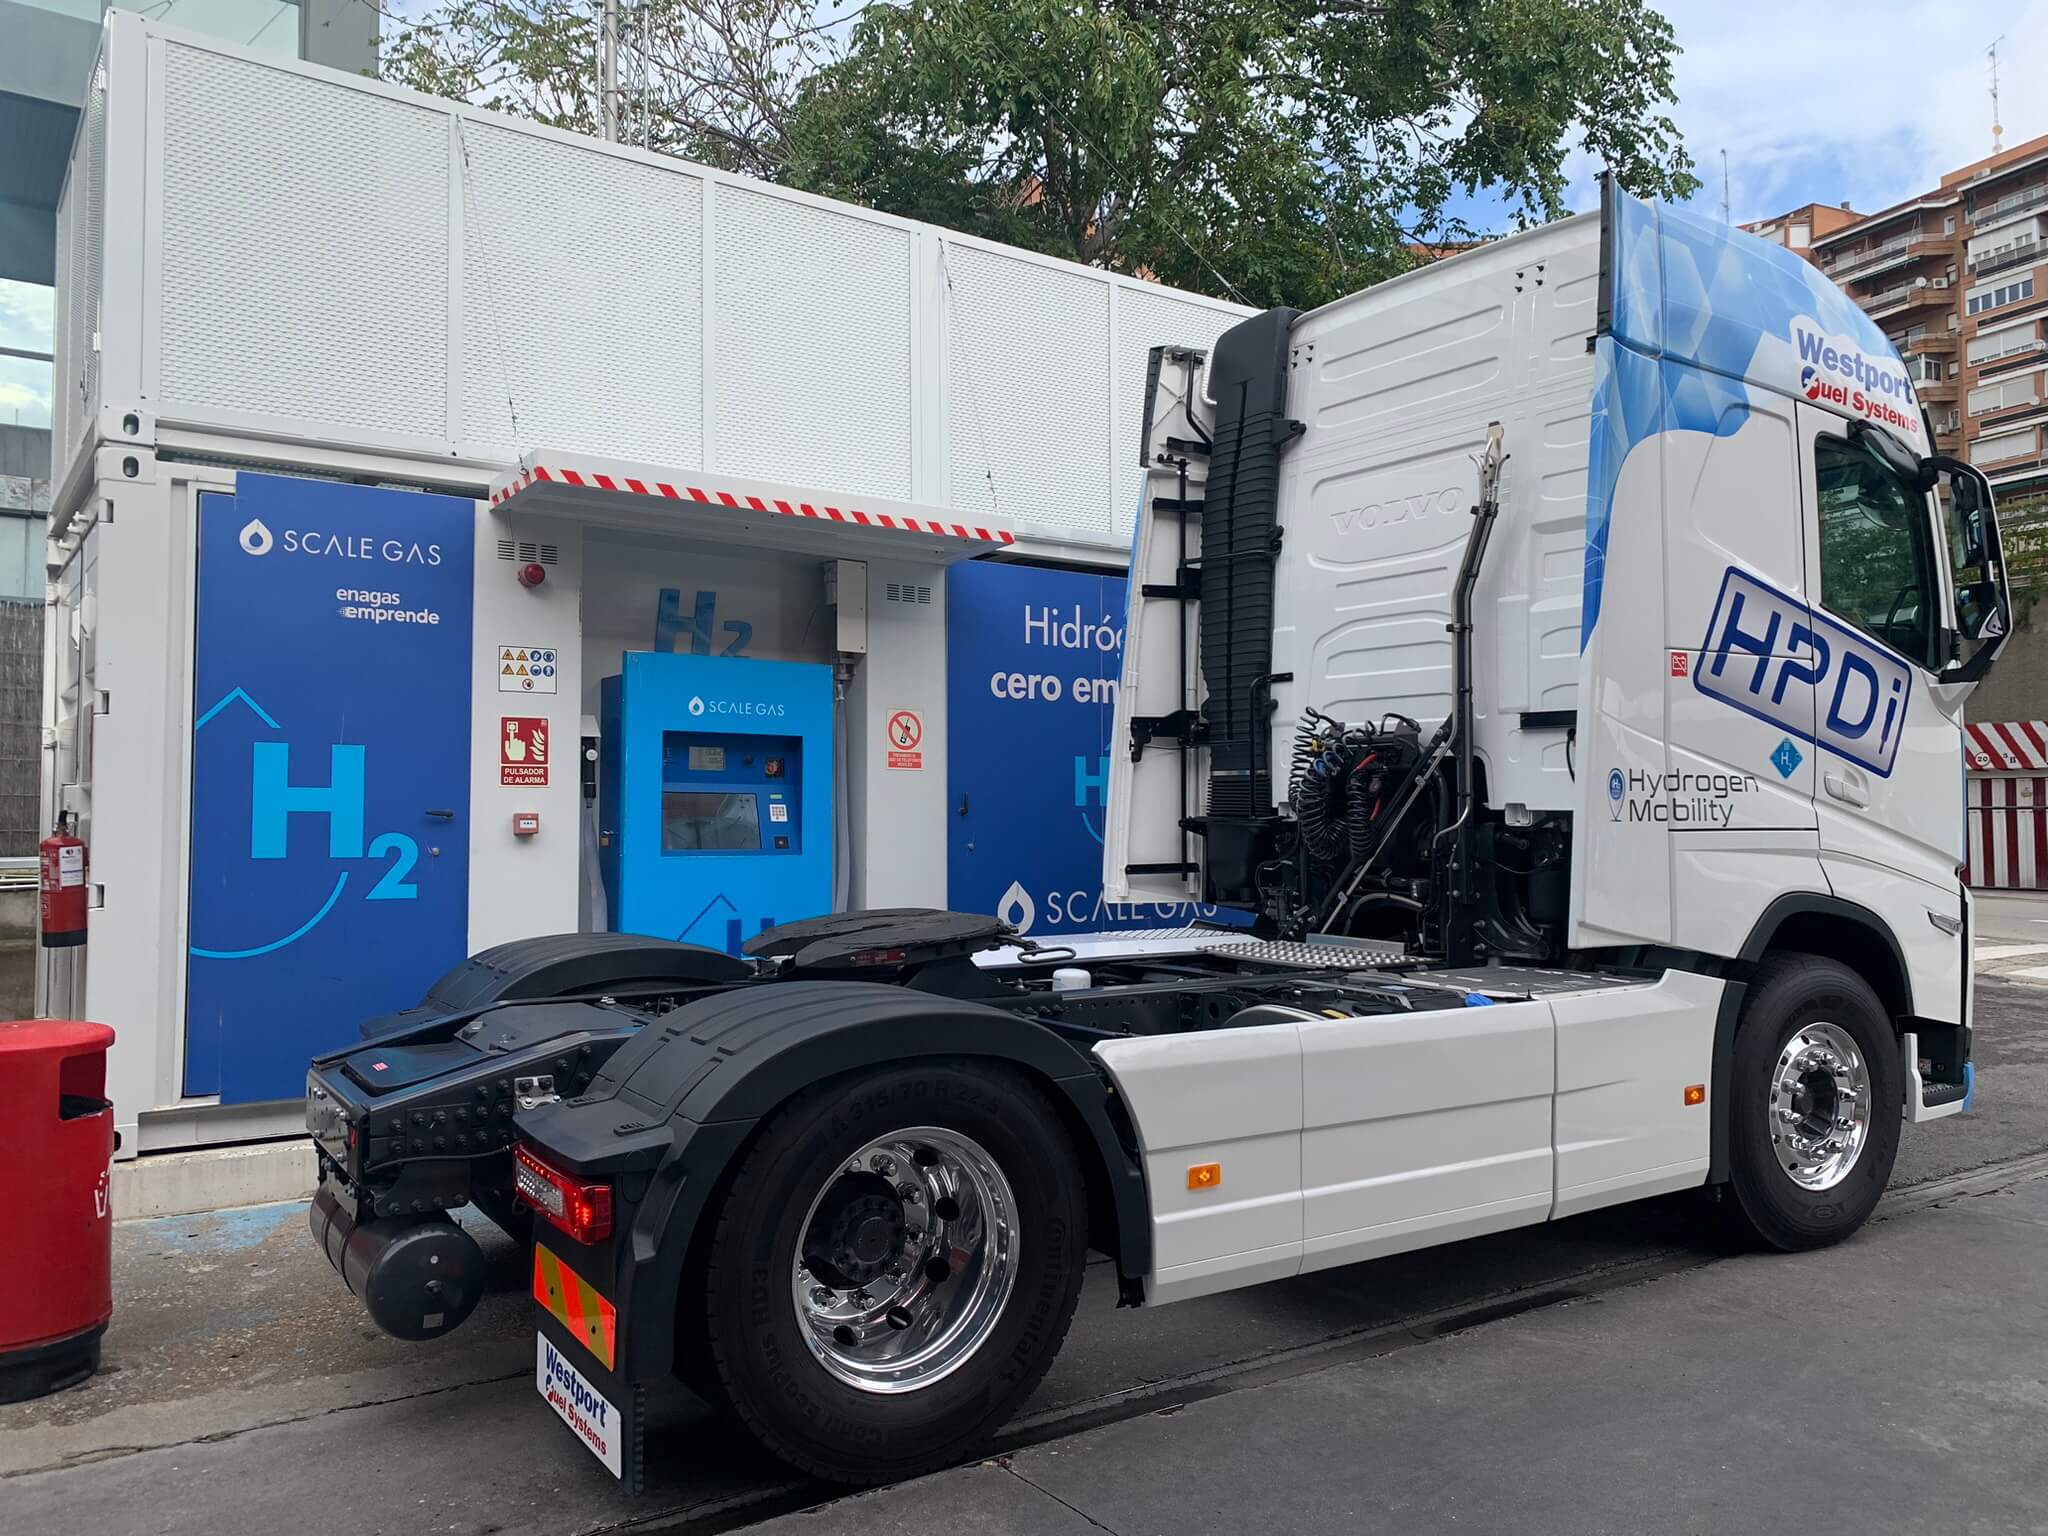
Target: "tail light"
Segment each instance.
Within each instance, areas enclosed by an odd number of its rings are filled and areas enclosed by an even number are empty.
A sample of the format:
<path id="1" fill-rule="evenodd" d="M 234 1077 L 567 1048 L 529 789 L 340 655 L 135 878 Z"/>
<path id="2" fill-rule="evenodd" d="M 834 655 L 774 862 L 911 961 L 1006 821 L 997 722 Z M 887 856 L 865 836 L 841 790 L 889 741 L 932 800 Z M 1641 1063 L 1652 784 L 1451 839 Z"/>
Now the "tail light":
<path id="1" fill-rule="evenodd" d="M 546 1164 L 522 1144 L 515 1150 L 515 1196 L 518 1201 L 530 1206 L 578 1242 L 591 1245 L 611 1236 L 613 1225 L 613 1193 L 609 1184 L 580 1182 Z"/>

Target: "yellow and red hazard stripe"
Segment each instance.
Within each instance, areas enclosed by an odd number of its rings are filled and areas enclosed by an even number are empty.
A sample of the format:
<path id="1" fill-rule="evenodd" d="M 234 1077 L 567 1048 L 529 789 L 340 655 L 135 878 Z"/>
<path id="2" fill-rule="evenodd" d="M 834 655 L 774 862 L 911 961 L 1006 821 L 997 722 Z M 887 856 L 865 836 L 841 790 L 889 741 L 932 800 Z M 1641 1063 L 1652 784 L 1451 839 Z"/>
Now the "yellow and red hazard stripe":
<path id="1" fill-rule="evenodd" d="M 532 1288 L 535 1300 L 610 1370 L 614 1364 L 616 1340 L 616 1308 L 543 1243 L 535 1243 Z"/>

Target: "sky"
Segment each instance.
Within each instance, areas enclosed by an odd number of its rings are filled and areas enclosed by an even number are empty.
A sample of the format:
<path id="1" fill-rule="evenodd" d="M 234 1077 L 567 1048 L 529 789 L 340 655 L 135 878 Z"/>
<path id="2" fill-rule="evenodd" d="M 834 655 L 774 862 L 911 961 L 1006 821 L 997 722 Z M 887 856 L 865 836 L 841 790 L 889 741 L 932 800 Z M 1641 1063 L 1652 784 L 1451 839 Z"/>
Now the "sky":
<path id="1" fill-rule="evenodd" d="M 1940 174 L 1992 152 L 1988 47 L 1997 37 L 2005 145 L 2048 132 L 2048 0 L 1864 0 L 1860 5 L 1824 5 L 1805 0 L 1662 0 L 1683 52 L 1675 64 L 1676 106 L 1670 110 L 1704 184 L 1693 206 L 1718 217 L 1722 202 L 1721 151 L 1727 150 L 1729 203 L 1733 222 L 1754 221 L 1811 202 L 1850 202 L 1856 210 L 1877 211 L 1938 183 Z M 1567 159 L 1571 205 L 1580 211 L 1597 206 L 1596 164 L 1581 151 Z M 1467 216 L 1476 227 L 1506 227 L 1481 198 Z"/>

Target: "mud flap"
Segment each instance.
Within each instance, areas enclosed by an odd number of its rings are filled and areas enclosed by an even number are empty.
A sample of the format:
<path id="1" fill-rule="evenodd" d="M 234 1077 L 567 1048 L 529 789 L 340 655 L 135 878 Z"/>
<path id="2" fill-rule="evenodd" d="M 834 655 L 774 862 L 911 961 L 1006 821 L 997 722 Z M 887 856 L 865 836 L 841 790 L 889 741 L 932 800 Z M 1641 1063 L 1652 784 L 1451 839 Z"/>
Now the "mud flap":
<path id="1" fill-rule="evenodd" d="M 626 1341 L 619 1334 L 620 1313 L 568 1259 L 542 1239 L 533 1247 L 533 1285 L 537 1317 L 536 1389 L 577 1439 L 635 1497 L 644 1491 L 645 1391 L 627 1375 Z M 592 1251 L 565 1242 L 591 1269 L 609 1267 L 591 1263 Z"/>

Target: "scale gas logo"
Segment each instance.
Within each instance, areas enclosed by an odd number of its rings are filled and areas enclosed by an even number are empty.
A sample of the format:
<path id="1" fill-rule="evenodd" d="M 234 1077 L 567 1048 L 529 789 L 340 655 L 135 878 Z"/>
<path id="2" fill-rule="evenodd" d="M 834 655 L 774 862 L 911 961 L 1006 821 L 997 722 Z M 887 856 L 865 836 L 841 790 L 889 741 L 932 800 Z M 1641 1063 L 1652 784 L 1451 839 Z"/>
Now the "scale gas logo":
<path id="1" fill-rule="evenodd" d="M 351 534 L 336 534 L 288 528 L 283 533 L 281 548 L 284 553 L 353 560 L 438 567 L 443 563 L 442 545 L 394 538 L 379 539 Z M 280 547 L 280 541 L 260 518 L 251 518 L 238 532 L 238 544 L 245 553 L 261 557 Z"/>
<path id="2" fill-rule="evenodd" d="M 1727 570 L 1692 681 L 1701 692 L 1884 777 L 1890 776 L 1899 747 L 1912 677 L 1910 664 L 1862 635 L 1811 610 L 1806 603 L 1732 567 Z M 1799 764 L 1795 748 L 1790 763 Z"/>
<path id="3" fill-rule="evenodd" d="M 707 714 L 717 716 L 735 716 L 780 718 L 787 714 L 787 706 L 781 703 L 754 700 L 706 699 L 699 695 L 693 695 L 686 709 L 692 717 L 701 717 Z"/>

